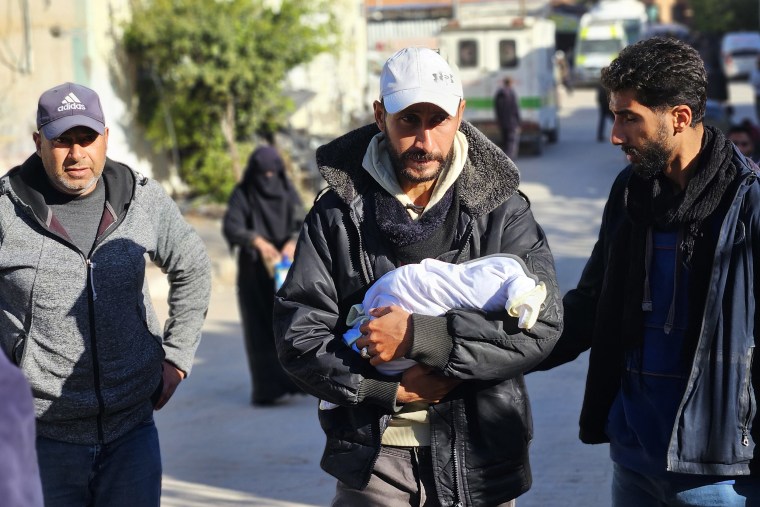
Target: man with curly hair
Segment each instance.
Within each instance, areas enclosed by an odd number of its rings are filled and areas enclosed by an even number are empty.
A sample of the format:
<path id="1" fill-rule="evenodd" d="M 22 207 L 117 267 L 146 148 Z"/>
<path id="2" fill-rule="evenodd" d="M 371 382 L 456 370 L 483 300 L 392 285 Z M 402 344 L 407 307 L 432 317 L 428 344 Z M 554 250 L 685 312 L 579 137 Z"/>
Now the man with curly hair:
<path id="1" fill-rule="evenodd" d="M 543 370 L 574 359 L 583 351 L 591 348 L 585 396 L 580 419 L 580 439 L 586 443 L 609 443 L 613 463 L 612 500 L 613 507 L 758 505 L 760 494 L 755 447 L 760 431 L 756 421 L 755 394 L 760 386 L 760 370 L 752 365 L 758 319 L 756 308 L 756 252 L 760 256 L 760 183 L 745 159 L 718 129 L 703 125 L 707 83 L 704 65 L 694 48 L 677 40 L 655 38 L 630 45 L 602 73 L 602 83 L 609 93 L 614 120 L 610 141 L 624 151 L 630 163 L 615 180 L 605 209 L 599 237 L 577 287 L 564 297 L 564 331 L 551 356 L 538 367 Z"/>

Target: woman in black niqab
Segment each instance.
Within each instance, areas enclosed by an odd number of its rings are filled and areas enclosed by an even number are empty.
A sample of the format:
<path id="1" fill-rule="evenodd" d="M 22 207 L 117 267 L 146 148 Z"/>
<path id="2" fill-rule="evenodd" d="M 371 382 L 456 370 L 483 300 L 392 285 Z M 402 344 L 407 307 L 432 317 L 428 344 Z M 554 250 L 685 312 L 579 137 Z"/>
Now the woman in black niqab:
<path id="1" fill-rule="evenodd" d="M 303 204 L 286 174 L 283 160 L 274 146 L 263 146 L 255 150 L 250 157 L 242 180 L 233 190 L 223 222 L 223 233 L 230 247 L 238 250 L 237 294 L 246 350 L 253 389 L 251 401 L 256 406 L 272 405 L 285 394 L 302 392 L 292 382 L 282 368 L 277 357 L 272 327 L 272 318 L 275 289 L 272 271 L 274 266 L 285 255 L 292 261 L 296 241 L 304 216 Z"/>

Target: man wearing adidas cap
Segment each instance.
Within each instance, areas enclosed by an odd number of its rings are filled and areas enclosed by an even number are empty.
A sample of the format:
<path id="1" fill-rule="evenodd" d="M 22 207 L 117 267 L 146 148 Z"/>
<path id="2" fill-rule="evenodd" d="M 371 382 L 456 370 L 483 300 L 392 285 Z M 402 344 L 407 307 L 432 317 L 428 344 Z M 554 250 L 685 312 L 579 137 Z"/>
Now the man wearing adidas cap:
<path id="1" fill-rule="evenodd" d="M 330 188 L 317 199 L 305 222 L 288 277 L 275 302 L 275 331 L 281 363 L 305 391 L 320 398 L 319 418 L 327 439 L 321 468 L 339 479 L 332 506 L 506 506 L 531 486 L 527 447 L 532 437 L 532 422 L 522 374 L 548 355 L 561 330 L 562 312 L 552 256 L 543 232 L 532 216 L 528 200 L 518 191 L 519 171 L 501 150 L 461 118 L 465 107 L 459 77 L 437 52 L 423 48 L 403 48 L 383 65 L 380 99 L 374 103 L 374 122 L 339 138 L 317 150 L 317 163 Z M 347 313 L 373 282 L 396 267 L 430 258 L 456 263 L 500 253 L 517 254 L 547 287 L 547 297 L 535 326 L 528 333 L 507 313 L 453 309 L 440 318 L 409 313 L 395 306 L 374 309 L 357 342 L 361 356 L 342 342 Z M 420 363 L 395 376 L 384 376 L 373 367 L 404 356 Z"/>
<path id="2" fill-rule="evenodd" d="M 0 179 L 0 349 L 22 370 L 33 388 L 37 433 L 36 448 L 46 507 L 56 506 L 160 506 L 161 463 L 158 439 L 152 414 L 169 400 L 180 381 L 189 374 L 210 295 L 210 263 L 203 243 L 161 186 L 106 156 L 108 133 L 97 92 L 78 84 L 65 83 L 43 92 L 38 102 L 35 153 Z M 145 275 L 145 253 L 168 274 L 170 316 L 163 330 L 152 308 Z"/>

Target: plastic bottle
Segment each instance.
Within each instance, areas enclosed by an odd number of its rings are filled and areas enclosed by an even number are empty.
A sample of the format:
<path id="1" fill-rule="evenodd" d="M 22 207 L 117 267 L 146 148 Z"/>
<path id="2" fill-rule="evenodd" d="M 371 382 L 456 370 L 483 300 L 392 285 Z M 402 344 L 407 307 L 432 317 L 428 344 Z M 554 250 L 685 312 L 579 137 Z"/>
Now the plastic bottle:
<path id="1" fill-rule="evenodd" d="M 275 291 L 279 290 L 286 278 L 287 274 L 292 262 L 287 255 L 283 255 L 278 263 L 274 267 L 274 275 Z"/>

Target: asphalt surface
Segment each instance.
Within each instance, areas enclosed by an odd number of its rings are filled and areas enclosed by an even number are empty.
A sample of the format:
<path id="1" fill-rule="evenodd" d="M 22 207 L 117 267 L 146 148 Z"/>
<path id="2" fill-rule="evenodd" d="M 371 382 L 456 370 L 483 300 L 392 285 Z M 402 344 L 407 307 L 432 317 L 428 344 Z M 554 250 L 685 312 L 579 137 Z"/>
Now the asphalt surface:
<path id="1" fill-rule="evenodd" d="M 235 263 L 222 239 L 220 219 L 206 216 L 187 216 L 206 243 L 215 269 L 211 304 L 192 374 L 181 385 L 168 405 L 156 415 L 161 442 L 164 467 L 163 507 L 253 506 L 292 507 L 303 506 L 328 506 L 333 495 L 335 481 L 318 467 L 324 439 L 317 421 L 317 400 L 307 396 L 293 396 L 274 407 L 262 408 L 250 406 L 250 388 L 234 287 Z M 547 146 L 542 156 L 517 158 L 521 174 L 521 190 L 530 198 L 535 216 L 546 231 L 555 257 L 560 287 L 564 292 L 575 285 L 595 240 L 602 211 L 611 182 L 625 162 L 619 149 L 596 141 L 596 109 L 593 90 L 578 90 L 562 97 L 562 123 L 559 143 Z M 526 376 L 534 416 L 534 439 L 530 448 L 534 483 L 532 489 L 517 500 L 518 507 L 603 507 L 608 505 L 611 471 L 607 445 L 587 446 L 577 441 L 578 421 L 588 360 L 585 353 L 577 361 L 546 372 Z M 751 91 L 746 83 L 731 83 L 731 99 L 736 109 L 735 118 L 754 117 Z M 151 288 L 157 309 L 165 316 L 166 283 L 157 268 L 149 268 Z"/>

